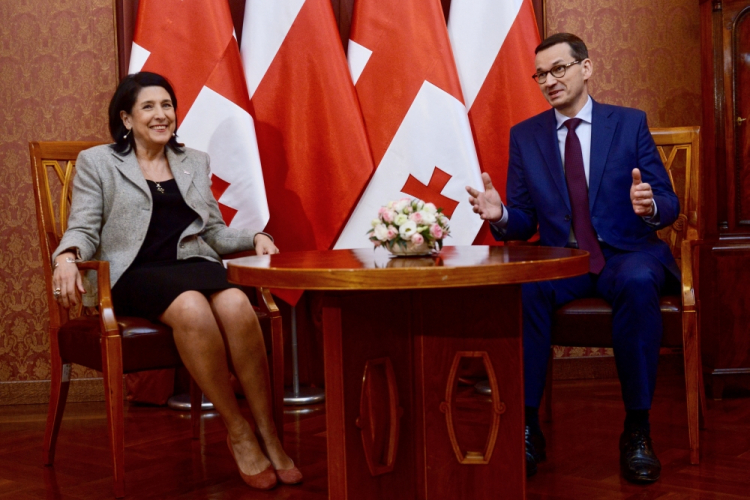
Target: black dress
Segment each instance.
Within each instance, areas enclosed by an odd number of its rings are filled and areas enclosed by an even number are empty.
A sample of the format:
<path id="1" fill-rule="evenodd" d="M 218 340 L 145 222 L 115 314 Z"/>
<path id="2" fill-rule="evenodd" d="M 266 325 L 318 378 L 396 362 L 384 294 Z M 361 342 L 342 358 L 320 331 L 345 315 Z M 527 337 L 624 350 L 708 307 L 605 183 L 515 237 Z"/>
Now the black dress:
<path id="1" fill-rule="evenodd" d="M 113 303 L 116 315 L 143 317 L 155 322 L 179 295 L 186 291 L 198 291 L 207 296 L 227 288 L 239 288 L 228 282 L 226 270 L 221 264 L 198 257 L 185 260 L 177 260 L 177 248 L 180 235 L 198 216 L 185 202 L 174 179 L 158 183 L 147 181 L 152 194 L 153 210 L 146 237 L 135 260 L 123 274 L 112 289 Z"/>

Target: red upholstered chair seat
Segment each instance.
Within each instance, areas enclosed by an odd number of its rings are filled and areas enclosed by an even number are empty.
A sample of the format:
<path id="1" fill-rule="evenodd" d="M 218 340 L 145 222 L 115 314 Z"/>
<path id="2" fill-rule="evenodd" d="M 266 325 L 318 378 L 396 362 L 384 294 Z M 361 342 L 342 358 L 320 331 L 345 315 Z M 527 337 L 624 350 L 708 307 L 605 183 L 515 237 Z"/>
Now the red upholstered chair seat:
<path id="1" fill-rule="evenodd" d="M 553 325 L 552 339 L 554 345 L 577 347 L 611 347 L 612 343 L 611 335 L 612 329 L 612 310 L 609 304 L 602 299 L 588 298 L 573 301 L 559 309 L 556 313 Z M 682 310 L 680 296 L 668 296 L 662 298 L 660 304 L 664 329 L 662 341 L 662 345 L 666 347 L 682 347 Z"/>
<path id="2" fill-rule="evenodd" d="M 146 319 L 134 317 L 117 317 L 117 322 L 122 338 L 123 374 L 141 371 L 183 366 L 174 342 L 171 328 L 159 323 L 153 323 Z M 60 329 L 58 335 L 60 354 L 63 362 L 78 364 L 102 371 L 101 330 L 99 316 L 84 316 L 67 321 Z M 270 330 L 270 319 L 266 313 L 256 308 L 256 312 L 265 337 Z M 264 338 L 267 346 L 271 346 L 270 338 Z"/>

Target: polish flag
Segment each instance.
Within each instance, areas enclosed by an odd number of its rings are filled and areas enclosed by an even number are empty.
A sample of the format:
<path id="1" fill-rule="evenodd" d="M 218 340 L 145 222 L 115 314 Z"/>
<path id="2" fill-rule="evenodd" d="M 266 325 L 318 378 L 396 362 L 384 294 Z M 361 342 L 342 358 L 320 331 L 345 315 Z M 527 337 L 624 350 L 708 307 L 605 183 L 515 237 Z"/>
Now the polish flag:
<path id="1" fill-rule="evenodd" d="M 270 218 L 266 230 L 272 235 L 281 251 L 330 249 L 347 221 L 374 169 L 362 118 L 332 9 L 330 0 L 246 0 L 241 51 L 258 139 L 270 212 Z M 273 291 L 287 302 L 295 304 L 301 293 L 289 291 Z M 363 235 L 371 227 L 369 221 L 357 230 Z"/>
<path id="2" fill-rule="evenodd" d="M 451 237 L 444 243 L 450 245 L 470 245 L 481 227 L 481 220 L 472 211 L 463 186 L 470 185 L 481 186 L 480 169 L 440 2 L 436 0 L 413 2 L 401 0 L 359 0 L 355 2 L 348 52 L 349 65 L 359 99 L 374 160 L 377 168 L 339 239 L 335 248 L 371 247 L 366 233 L 380 206 L 406 196 L 420 198 L 442 208 L 451 221 Z"/>
<path id="3" fill-rule="evenodd" d="M 534 50 L 540 40 L 531 0 L 452 0 L 448 28 L 460 80 L 482 170 L 489 173 L 496 188 L 504 200 L 507 174 L 510 127 L 549 108 L 538 86 L 530 76 L 535 73 Z M 485 223 L 475 241 L 478 244 L 497 244 Z M 481 182 L 474 187 L 482 188 Z"/>
<path id="4" fill-rule="evenodd" d="M 269 215 L 253 120 L 250 113 L 250 103 L 228 3 L 199 0 L 140 0 L 129 72 L 149 71 L 163 75 L 172 83 L 177 97 L 178 140 L 187 146 L 207 153 L 211 156 L 212 191 L 219 204 L 225 222 L 230 226 L 260 231 L 266 226 Z"/>

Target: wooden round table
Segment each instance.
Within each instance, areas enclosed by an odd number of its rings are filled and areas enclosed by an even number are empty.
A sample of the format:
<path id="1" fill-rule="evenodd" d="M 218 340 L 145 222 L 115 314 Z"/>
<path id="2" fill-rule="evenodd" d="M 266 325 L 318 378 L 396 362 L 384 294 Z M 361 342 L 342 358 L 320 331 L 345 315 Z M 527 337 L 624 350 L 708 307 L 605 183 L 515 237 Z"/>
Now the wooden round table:
<path id="1" fill-rule="evenodd" d="M 323 338 L 325 374 L 329 498 L 359 500 L 391 498 L 476 499 L 525 497 L 521 295 L 521 283 L 570 277 L 588 273 L 588 252 L 571 249 L 511 246 L 500 247 L 472 246 L 468 247 L 445 247 L 439 255 L 424 257 L 392 257 L 383 249 L 293 252 L 236 259 L 228 263 L 228 280 L 247 286 L 323 291 Z M 460 383 L 461 367 L 472 363 L 484 368 L 492 391 L 491 399 L 477 394 Z"/>

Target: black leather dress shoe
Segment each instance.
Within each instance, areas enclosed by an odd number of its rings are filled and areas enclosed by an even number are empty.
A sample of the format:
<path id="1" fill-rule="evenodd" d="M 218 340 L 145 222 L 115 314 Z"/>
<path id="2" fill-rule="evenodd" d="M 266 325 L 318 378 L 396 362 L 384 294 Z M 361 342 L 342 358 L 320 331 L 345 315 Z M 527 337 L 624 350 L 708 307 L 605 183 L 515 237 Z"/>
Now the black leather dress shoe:
<path id="1" fill-rule="evenodd" d="M 537 473 L 537 464 L 545 460 L 546 458 L 546 440 L 541 432 L 531 432 L 529 426 L 525 426 L 525 433 L 526 459 L 526 476 L 530 477 Z"/>
<path id="2" fill-rule="evenodd" d="M 661 470 L 661 465 L 653 449 L 652 441 L 647 432 L 641 429 L 634 429 L 632 430 L 623 432 L 620 439 L 620 463 L 622 473 L 625 479 L 631 482 L 641 484 L 649 484 L 654 482 L 659 479 Z"/>

